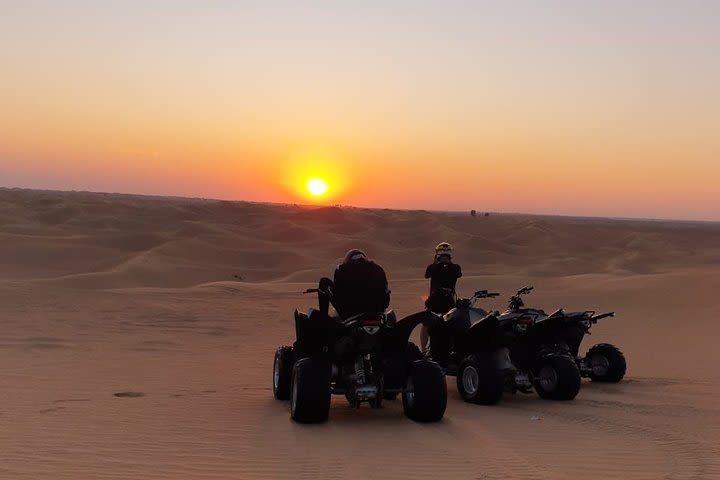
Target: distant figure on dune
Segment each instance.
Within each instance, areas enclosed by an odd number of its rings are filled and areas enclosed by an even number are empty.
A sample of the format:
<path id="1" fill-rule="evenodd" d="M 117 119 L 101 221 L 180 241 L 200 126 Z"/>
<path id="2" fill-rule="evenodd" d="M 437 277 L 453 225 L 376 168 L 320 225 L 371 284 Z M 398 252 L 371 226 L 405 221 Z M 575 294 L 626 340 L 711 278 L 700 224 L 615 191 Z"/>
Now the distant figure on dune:
<path id="1" fill-rule="evenodd" d="M 362 250 L 353 249 L 348 251 L 342 263 L 338 265 L 334 273 L 333 305 L 340 316 L 346 318 L 360 313 L 373 312 L 383 312 L 388 308 L 390 301 L 390 292 L 385 271 L 381 266 L 370 260 Z"/>
<path id="2" fill-rule="evenodd" d="M 425 303 L 426 308 L 435 313 L 441 314 L 445 314 L 455 306 L 456 300 L 456 294 L 455 290 L 457 279 L 461 277 L 462 273 L 460 265 L 453 263 L 452 258 L 453 248 L 449 243 L 443 242 L 436 246 L 435 251 L 434 262 L 426 267 L 425 278 L 430 280 L 430 291 L 429 296 Z M 423 351 L 427 348 L 428 338 L 427 327 L 423 326 L 421 330 L 421 343 Z"/>

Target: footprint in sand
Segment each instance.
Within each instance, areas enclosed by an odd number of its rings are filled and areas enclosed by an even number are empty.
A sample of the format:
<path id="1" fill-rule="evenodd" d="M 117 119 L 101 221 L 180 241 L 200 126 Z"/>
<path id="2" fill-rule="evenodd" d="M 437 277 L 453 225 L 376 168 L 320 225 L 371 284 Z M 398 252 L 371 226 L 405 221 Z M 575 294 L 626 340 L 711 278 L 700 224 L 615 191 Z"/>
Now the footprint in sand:
<path id="1" fill-rule="evenodd" d="M 66 409 L 66 407 L 60 406 L 59 407 L 55 407 L 43 409 L 38 411 L 38 413 L 44 414 L 62 410 Z"/>
<path id="2" fill-rule="evenodd" d="M 139 392 L 127 391 L 125 392 L 121 392 L 113 393 L 113 396 L 117 397 L 130 398 L 134 398 L 143 397 L 146 395 L 142 392 Z"/>

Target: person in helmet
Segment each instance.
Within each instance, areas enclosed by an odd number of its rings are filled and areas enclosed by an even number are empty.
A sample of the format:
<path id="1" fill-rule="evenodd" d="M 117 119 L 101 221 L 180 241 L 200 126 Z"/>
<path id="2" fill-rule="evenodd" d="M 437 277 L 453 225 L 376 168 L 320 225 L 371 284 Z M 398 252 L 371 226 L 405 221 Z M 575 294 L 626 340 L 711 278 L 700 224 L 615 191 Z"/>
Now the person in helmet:
<path id="1" fill-rule="evenodd" d="M 462 275 L 462 271 L 460 265 L 453 263 L 452 260 L 453 248 L 449 243 L 443 242 L 436 246 L 435 251 L 434 262 L 426 267 L 425 278 L 430 280 L 430 287 L 429 296 L 425 303 L 426 308 L 435 313 L 443 315 L 455 306 L 456 298 L 455 290 L 457 281 Z M 421 343 L 424 351 L 427 348 L 428 338 L 427 328 L 424 325 L 421 331 Z"/>
<path id="2" fill-rule="evenodd" d="M 370 260 L 362 250 L 354 249 L 348 251 L 342 263 L 338 265 L 334 273 L 333 286 L 333 306 L 342 319 L 361 313 L 370 312 L 383 312 L 388 308 L 390 300 L 390 292 L 385 271 L 381 266 Z"/>

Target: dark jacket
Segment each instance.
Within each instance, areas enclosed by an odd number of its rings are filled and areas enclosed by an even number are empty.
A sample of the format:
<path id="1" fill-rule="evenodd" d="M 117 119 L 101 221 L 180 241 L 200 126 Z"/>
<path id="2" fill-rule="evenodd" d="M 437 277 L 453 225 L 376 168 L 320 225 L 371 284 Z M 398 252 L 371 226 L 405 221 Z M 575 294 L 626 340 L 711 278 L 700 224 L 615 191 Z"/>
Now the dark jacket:
<path id="1" fill-rule="evenodd" d="M 455 290 L 457 279 L 463 276 L 460 265 L 451 262 L 445 263 L 436 263 L 438 262 L 431 264 L 426 268 L 425 277 L 430 279 L 430 294 L 436 293 L 440 290 L 444 288 Z"/>
<path id="2" fill-rule="evenodd" d="M 455 290 L 457 281 L 462 275 L 461 267 L 457 264 L 451 262 L 445 263 L 437 262 L 429 265 L 426 269 L 425 278 L 430 278 L 430 293 L 425 306 L 434 312 L 444 314 L 455 306 Z M 448 289 L 452 292 L 448 293 L 442 289 Z"/>
<path id="3" fill-rule="evenodd" d="M 369 260 L 360 259 L 341 264 L 336 269 L 334 275 L 334 299 L 333 304 L 339 315 L 343 318 L 347 318 L 356 314 L 368 312 L 381 312 L 386 310 L 390 301 L 390 292 L 385 272 L 381 266 Z"/>

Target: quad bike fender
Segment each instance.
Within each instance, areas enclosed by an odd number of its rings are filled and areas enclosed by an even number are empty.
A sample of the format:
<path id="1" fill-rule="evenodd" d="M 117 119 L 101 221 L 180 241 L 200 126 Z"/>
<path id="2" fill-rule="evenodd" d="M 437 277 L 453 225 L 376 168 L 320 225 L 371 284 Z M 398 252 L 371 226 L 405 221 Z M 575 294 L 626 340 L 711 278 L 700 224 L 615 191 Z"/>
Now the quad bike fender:
<path id="1" fill-rule="evenodd" d="M 468 330 L 467 334 L 470 338 L 477 337 L 483 337 L 492 331 L 496 330 L 499 326 L 499 322 L 497 317 L 492 314 L 488 314 L 479 321 L 476 321 Z"/>
<path id="2" fill-rule="evenodd" d="M 404 352 L 406 348 L 413 330 L 420 324 L 427 325 L 432 331 L 432 326 L 443 322 L 441 317 L 427 310 L 424 310 L 405 317 L 395 322 L 393 327 L 388 330 L 385 339 L 385 351 L 393 351 Z"/>
<path id="3" fill-rule="evenodd" d="M 484 352 L 489 353 L 500 347 L 504 347 L 509 345 L 509 339 L 505 338 L 498 319 L 495 315 L 489 314 L 471 326 L 462 338 L 462 344 L 457 346 L 467 352 Z"/>
<path id="4" fill-rule="evenodd" d="M 536 330 L 531 333 L 536 340 L 537 344 L 544 347 L 543 350 L 565 353 L 574 357 L 578 355 L 578 351 L 581 343 L 587 331 L 578 320 L 571 322 L 567 322 L 555 328 L 548 328 L 541 330 Z"/>
<path id="5" fill-rule="evenodd" d="M 551 357 L 558 356 L 562 356 L 566 357 L 574 362 L 575 362 L 575 359 L 569 352 L 565 351 L 548 349 L 544 349 L 539 351 L 535 358 L 537 362 L 544 360 Z"/>
<path id="6" fill-rule="evenodd" d="M 306 357 L 326 356 L 332 352 L 332 348 L 338 338 L 340 327 L 333 319 L 317 310 L 312 309 L 306 314 L 295 310 L 294 315 L 295 321 L 296 337 L 295 348 L 299 358 Z"/>

